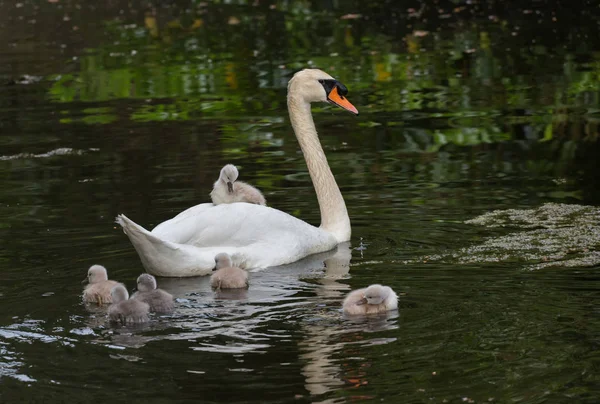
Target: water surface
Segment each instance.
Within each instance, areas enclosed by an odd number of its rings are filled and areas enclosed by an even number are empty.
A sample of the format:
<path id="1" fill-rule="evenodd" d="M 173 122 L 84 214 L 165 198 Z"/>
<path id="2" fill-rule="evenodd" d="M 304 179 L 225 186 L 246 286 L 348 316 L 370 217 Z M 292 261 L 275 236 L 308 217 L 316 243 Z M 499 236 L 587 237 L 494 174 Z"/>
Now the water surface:
<path id="1" fill-rule="evenodd" d="M 495 261 L 473 253 L 515 234 L 522 238 L 529 230 L 514 221 L 491 227 L 467 221 L 494 210 L 542 211 L 550 206 L 581 205 L 593 216 L 600 201 L 597 170 L 600 105 L 598 8 L 590 2 L 576 0 L 561 8 L 546 2 L 510 3 L 438 2 L 439 7 L 371 2 L 159 2 L 138 7 L 119 1 L 100 4 L 55 1 L 0 2 L 0 56 L 0 239 L 0 397 L 3 402 L 103 401 L 190 402 L 527 402 L 596 402 L 600 399 L 598 297 L 600 289 L 597 222 L 563 220 L 561 229 L 571 237 L 568 252 L 547 258 L 544 236 L 533 240 L 526 253 L 509 245 Z M 361 114 L 358 118 L 324 104 L 312 108 L 328 159 L 345 198 L 354 229 L 351 242 L 330 253 L 312 257 L 292 265 L 252 273 L 250 290 L 220 295 L 210 290 L 209 278 L 159 279 L 159 285 L 177 298 L 177 311 L 137 328 L 111 328 L 102 311 L 88 311 L 81 302 L 81 282 L 89 265 L 100 263 L 131 289 L 143 268 L 131 244 L 113 220 L 121 212 L 149 229 L 194 204 L 205 202 L 222 165 L 232 162 L 240 168 L 240 178 L 263 189 L 269 204 L 318 225 L 319 212 L 306 167 L 290 127 L 285 104 L 286 82 L 302 67 L 321 67 L 344 83 Z M 376 282 L 389 285 L 401 295 L 398 313 L 367 319 L 346 318 L 339 309 L 346 292 Z M 589 244 L 572 242 L 583 233 Z"/>

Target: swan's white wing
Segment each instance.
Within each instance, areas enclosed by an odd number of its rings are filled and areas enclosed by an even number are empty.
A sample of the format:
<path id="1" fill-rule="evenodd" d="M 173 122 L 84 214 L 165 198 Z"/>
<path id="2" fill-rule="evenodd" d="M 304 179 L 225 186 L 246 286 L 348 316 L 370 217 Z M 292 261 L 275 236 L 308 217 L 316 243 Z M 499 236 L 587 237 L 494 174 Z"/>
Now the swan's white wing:
<path id="1" fill-rule="evenodd" d="M 144 266 L 149 273 L 160 276 L 192 276 L 209 274 L 214 266 L 214 257 L 221 252 L 230 253 L 235 263 L 247 268 L 262 268 L 290 263 L 309 255 L 333 249 L 337 244 L 335 237 L 329 233 L 278 210 L 259 205 L 243 203 L 221 205 L 203 204 L 192 207 L 173 218 L 156 226 L 151 233 L 122 214 L 117 218 L 139 255 Z"/>
<path id="2" fill-rule="evenodd" d="M 279 210 L 264 206 L 246 203 L 234 203 L 217 205 L 209 204 L 200 204 L 186 210 L 175 217 L 160 224 L 152 230 L 152 234 L 164 240 L 201 247 L 224 246 L 243 247 L 254 244 L 266 244 L 279 245 L 283 243 L 291 244 L 310 245 L 335 244 L 335 240 L 329 233 L 322 230 Z"/>

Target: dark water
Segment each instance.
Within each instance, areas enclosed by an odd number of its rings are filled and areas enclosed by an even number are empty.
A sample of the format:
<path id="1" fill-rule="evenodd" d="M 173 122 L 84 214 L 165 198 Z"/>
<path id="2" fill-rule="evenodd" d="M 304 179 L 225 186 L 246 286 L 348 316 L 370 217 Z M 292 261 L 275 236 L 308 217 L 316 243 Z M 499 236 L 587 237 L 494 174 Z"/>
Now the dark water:
<path id="1" fill-rule="evenodd" d="M 549 2 L 438 2 L 435 7 L 415 2 L 242 1 L 102 3 L 61 1 L 0 2 L 0 238 L 0 399 L 4 402 L 328 402 L 453 402 L 590 403 L 600 401 L 598 221 L 564 219 L 560 225 L 570 241 L 562 254 L 542 249 L 551 235 L 540 235 L 525 253 L 510 243 L 495 260 L 463 254 L 521 229 L 517 224 L 496 228 L 464 222 L 494 209 L 540 210 L 549 206 L 582 205 L 593 219 L 600 201 L 598 175 L 600 108 L 599 8 L 593 1 Z M 222 164 L 238 164 L 242 179 L 261 187 L 271 205 L 318 225 L 319 213 L 307 170 L 286 116 L 285 85 L 296 69 L 319 66 L 346 84 L 360 117 L 323 105 L 313 109 L 324 147 L 348 206 L 354 230 L 350 246 L 287 267 L 252 273 L 249 291 L 218 297 L 210 289 L 207 278 L 159 279 L 159 285 L 179 298 L 176 311 L 141 328 L 112 328 L 101 312 L 89 313 L 80 301 L 81 283 L 90 264 L 105 264 L 111 277 L 132 286 L 143 267 L 125 235 L 112 222 L 119 212 L 150 228 L 188 207 L 205 201 Z M 340 301 L 349 290 L 377 282 L 392 286 L 400 295 L 399 311 L 382 318 L 352 319 L 340 315 Z"/>

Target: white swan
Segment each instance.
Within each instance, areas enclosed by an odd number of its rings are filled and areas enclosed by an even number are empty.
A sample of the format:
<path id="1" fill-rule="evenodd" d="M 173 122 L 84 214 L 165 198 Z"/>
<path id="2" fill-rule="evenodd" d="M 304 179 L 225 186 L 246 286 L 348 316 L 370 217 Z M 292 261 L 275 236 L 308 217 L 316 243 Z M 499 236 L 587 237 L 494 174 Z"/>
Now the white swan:
<path id="1" fill-rule="evenodd" d="M 217 205 L 225 203 L 245 202 L 262 205 L 266 205 L 266 201 L 263 195 L 258 189 L 251 185 L 237 180 L 239 173 L 237 167 L 231 164 L 227 164 L 221 169 L 219 178 L 214 184 L 212 192 L 210 194 L 213 204 Z"/>
<path id="2" fill-rule="evenodd" d="M 330 102 L 358 115 L 357 109 L 345 98 L 348 89 L 325 72 L 315 69 L 305 69 L 295 74 L 288 84 L 287 102 L 291 123 L 305 158 L 318 200 L 321 214 L 321 226 L 316 227 L 279 210 L 255 204 L 239 203 L 215 205 L 208 203 L 197 205 L 158 225 L 150 232 L 123 215 L 119 215 L 115 221 L 120 224 L 134 246 L 147 272 L 157 276 L 174 277 L 194 276 L 210 274 L 215 265 L 214 257 L 223 251 L 233 257 L 235 265 L 247 268 L 262 268 L 290 263 L 312 254 L 327 251 L 350 239 L 351 227 L 345 203 L 322 149 L 312 117 L 310 102 Z"/>

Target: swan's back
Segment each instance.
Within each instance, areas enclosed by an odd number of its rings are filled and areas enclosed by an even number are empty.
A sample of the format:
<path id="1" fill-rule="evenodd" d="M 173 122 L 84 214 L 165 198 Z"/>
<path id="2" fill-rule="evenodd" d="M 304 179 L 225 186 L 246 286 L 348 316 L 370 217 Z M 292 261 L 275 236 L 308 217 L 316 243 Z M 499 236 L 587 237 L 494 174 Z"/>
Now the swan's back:
<path id="1" fill-rule="evenodd" d="M 252 263 L 252 267 L 262 267 L 261 257 L 268 266 L 275 261 L 278 265 L 291 262 L 308 255 L 333 249 L 338 243 L 333 235 L 279 210 L 260 205 L 244 203 L 218 205 L 208 204 L 197 205 L 182 212 L 173 218 L 156 226 L 151 233 L 161 239 L 175 243 L 191 245 L 204 248 L 219 247 L 212 256 L 222 251 L 227 251 L 225 247 L 230 247 L 243 256 L 250 255 L 258 258 Z M 261 234 L 257 243 L 251 245 L 248 240 L 257 240 L 256 234 Z"/>

